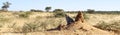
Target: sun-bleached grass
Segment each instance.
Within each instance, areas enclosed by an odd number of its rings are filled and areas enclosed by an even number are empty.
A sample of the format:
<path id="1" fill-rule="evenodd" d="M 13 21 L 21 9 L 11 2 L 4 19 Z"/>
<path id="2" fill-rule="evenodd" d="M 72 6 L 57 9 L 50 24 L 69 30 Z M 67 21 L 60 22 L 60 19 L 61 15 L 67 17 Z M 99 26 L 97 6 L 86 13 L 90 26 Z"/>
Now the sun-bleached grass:
<path id="1" fill-rule="evenodd" d="M 22 12 L 15 13 L 17 14 L 10 12 L 6 12 L 8 13 L 3 12 L 5 13 L 0 13 L 0 15 L 3 15 L 5 17 L 1 17 L 3 18 L 1 19 L 6 21 L 1 21 L 0 24 L 3 26 L 0 28 L 5 28 L 3 27 L 7 28 L 11 28 L 14 29 L 10 31 L 19 32 L 23 32 L 24 30 L 28 30 L 29 33 L 30 32 L 38 31 L 36 32 L 44 31 L 48 29 L 51 29 L 56 27 L 60 24 L 66 24 L 66 22 L 65 17 L 61 17 L 61 18 L 54 17 L 54 14 L 52 13 L 48 13 L 42 12 L 44 13 L 40 12 L 31 12 L 31 14 L 27 16 L 30 16 L 26 18 L 28 19 L 19 17 L 19 14 Z M 98 22 L 102 20 L 106 22 L 111 22 L 111 20 L 117 20 L 115 21 L 120 20 L 119 18 L 120 16 L 119 15 L 109 14 L 90 14 L 86 13 L 86 14 L 89 19 L 85 22 L 91 24 L 92 25 L 93 24 L 94 25 L 98 23 Z M 67 13 L 67 16 L 68 14 L 71 18 L 72 17 L 76 16 L 76 13 Z M 8 29 L 7 29 L 5 30 L 10 30 Z M 29 30 L 33 30 L 31 31 L 29 31 Z M 29 29 L 24 29 L 27 28 Z M 24 13 L 23 11 L 22 13 Z M 4 18 L 6 19 L 3 19 Z M 9 20 L 6 20 L 7 19 Z M 5 27 L 6 26 L 8 27 Z"/>

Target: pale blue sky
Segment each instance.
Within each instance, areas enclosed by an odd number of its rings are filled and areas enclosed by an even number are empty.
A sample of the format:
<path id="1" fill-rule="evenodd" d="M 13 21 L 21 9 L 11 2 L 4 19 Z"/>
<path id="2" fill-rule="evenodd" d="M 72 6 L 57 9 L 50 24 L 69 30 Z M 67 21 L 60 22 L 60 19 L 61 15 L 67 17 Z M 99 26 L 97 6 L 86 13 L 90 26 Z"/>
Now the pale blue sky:
<path id="1" fill-rule="evenodd" d="M 120 11 L 120 0 L 0 0 L 0 7 L 1 7 L 3 2 L 9 1 L 11 4 L 12 2 L 12 4 L 9 9 L 10 10 L 25 10 L 36 9 L 45 10 L 43 9 L 47 6 L 51 6 L 52 8 L 52 10 L 59 8 L 61 9 L 68 10 L 75 10 L 73 11 L 82 10 L 92 9 L 99 10 L 116 10 Z"/>

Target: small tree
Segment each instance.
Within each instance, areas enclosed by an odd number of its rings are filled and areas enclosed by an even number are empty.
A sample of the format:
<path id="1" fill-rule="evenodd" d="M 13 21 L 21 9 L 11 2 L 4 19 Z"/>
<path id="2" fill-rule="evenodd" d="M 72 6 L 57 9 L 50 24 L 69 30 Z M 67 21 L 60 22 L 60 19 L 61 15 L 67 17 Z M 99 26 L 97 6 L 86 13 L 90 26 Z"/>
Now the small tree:
<path id="1" fill-rule="evenodd" d="M 1 7 L 3 11 L 8 11 L 8 9 L 11 4 L 12 3 L 6 2 L 4 2 L 2 7 Z"/>
<path id="2" fill-rule="evenodd" d="M 48 13 L 50 9 L 51 11 L 51 7 L 46 7 L 45 9 Z"/>

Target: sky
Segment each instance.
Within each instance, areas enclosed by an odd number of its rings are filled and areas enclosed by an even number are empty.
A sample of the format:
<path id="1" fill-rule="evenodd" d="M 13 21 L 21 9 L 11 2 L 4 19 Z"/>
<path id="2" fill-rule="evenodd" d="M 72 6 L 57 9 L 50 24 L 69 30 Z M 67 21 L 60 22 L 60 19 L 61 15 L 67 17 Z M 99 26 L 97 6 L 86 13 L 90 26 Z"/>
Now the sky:
<path id="1" fill-rule="evenodd" d="M 27 11 L 31 9 L 34 9 L 45 10 L 45 7 L 50 6 L 52 7 L 52 10 L 57 9 L 63 9 L 67 11 L 75 11 L 82 10 L 93 9 L 99 11 L 120 11 L 120 0 L 0 0 L 0 7 L 3 6 L 3 4 L 2 3 L 7 1 L 13 4 L 11 5 L 10 6 L 9 10 L 13 10 L 18 11 L 23 10 Z M 2 8 L 0 8 L 0 9 L 1 9 Z"/>

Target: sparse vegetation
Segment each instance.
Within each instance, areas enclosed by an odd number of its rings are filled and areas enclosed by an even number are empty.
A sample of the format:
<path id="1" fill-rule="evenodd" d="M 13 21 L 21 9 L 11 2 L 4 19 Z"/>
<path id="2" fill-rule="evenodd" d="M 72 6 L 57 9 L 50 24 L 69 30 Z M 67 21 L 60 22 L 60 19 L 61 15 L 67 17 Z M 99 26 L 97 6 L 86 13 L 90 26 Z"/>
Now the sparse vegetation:
<path id="1" fill-rule="evenodd" d="M 57 27 L 58 25 L 63 24 L 63 25 L 66 24 L 65 18 L 54 18 L 54 15 L 58 13 L 62 13 L 57 15 L 60 15 L 60 16 L 57 16 L 57 17 L 60 17 L 61 16 L 61 14 L 63 15 L 62 17 L 64 17 L 64 12 L 61 11 L 53 12 L 50 13 L 48 12 L 47 14 L 50 14 L 50 15 L 45 15 L 46 14 L 46 12 L 13 12 L 12 14 L 11 12 L 2 12 L 0 13 L 0 17 L 1 19 L 0 19 L 1 21 L 0 22 L 1 23 L 0 26 L 1 28 L 7 26 L 3 24 L 7 24 L 8 28 L 12 28 L 13 30 L 11 30 L 12 32 L 18 32 L 18 33 L 22 32 L 25 33 L 28 32 L 29 34 L 30 32 L 43 32 L 43 31 L 46 31 L 47 29 L 51 29 Z M 112 18 L 114 16 L 114 17 L 117 17 L 117 19 L 114 20 L 118 20 L 119 17 L 119 15 L 116 15 L 116 14 L 112 14 L 111 15 L 106 13 L 106 14 L 89 14 L 89 13 L 84 13 L 84 17 L 85 19 L 93 19 L 92 23 L 93 22 L 94 25 L 97 20 L 100 20 L 106 17 L 108 17 L 107 19 L 109 19 L 109 16 L 110 16 L 110 19 L 114 19 Z M 108 24 L 104 24 L 104 22 L 103 22 L 103 25 L 101 24 L 101 28 L 99 28 L 104 30 L 110 30 L 111 31 L 111 28 L 112 30 L 117 30 L 118 31 L 119 30 L 119 22 L 117 22 L 118 24 L 115 23 L 115 24 L 109 24 L 109 23 Z M 76 13 L 67 13 L 66 11 L 65 13 L 71 17 L 73 17 L 76 16 Z M 20 16 L 22 14 L 28 17 Z M 100 17 L 100 18 L 98 17 L 98 15 L 100 16 L 103 16 L 104 15 L 104 17 Z M 16 15 L 18 15 L 20 18 L 17 18 Z M 7 23 L 8 20 L 13 20 L 13 21 L 10 21 Z M 29 19 L 25 19 L 29 17 Z M 91 20 L 87 20 L 87 21 L 91 21 Z M 8 16 L 11 16 L 8 18 Z M 100 26 L 99 23 L 98 26 Z M 109 25 L 112 25 L 112 26 L 109 26 Z M 9 30 L 9 29 L 6 29 L 6 30 Z M 43 15 L 42 13 L 44 13 Z M 46 16 L 48 16 L 47 18 Z M 5 19 L 5 21 L 3 21 Z M 6 20 L 7 18 L 8 20 Z M 36 22 L 35 20 L 37 20 Z M 16 23 L 14 24 L 14 22 Z M 24 22 L 26 23 L 24 24 Z M 88 15 L 90 15 L 88 16 Z M 93 16 L 93 15 L 95 15 Z M 89 17 L 90 16 L 90 18 Z M 22 17 L 22 19 L 21 18 Z M 49 18 L 49 17 L 51 17 Z M 93 17 L 91 18 L 91 17 Z M 40 18 L 38 19 L 38 18 Z M 94 19 L 94 18 L 96 18 Z M 96 20 L 94 21 L 94 20 Z M 6 22 L 4 23 L 4 22 Z M 31 17 L 32 16 L 32 17 Z M 45 17 L 44 17 L 45 16 Z M 24 19 L 23 18 L 24 18 Z M 98 18 L 99 18 L 99 19 Z M 105 19 L 104 19 L 105 20 Z M 37 22 L 38 22 L 38 23 Z M 86 22 L 87 23 L 87 22 Z M 9 26 L 8 25 L 9 25 Z M 20 25 L 20 26 L 19 26 Z"/>
<path id="2" fill-rule="evenodd" d="M 119 2 L 118 4 L 113 2 L 113 3 L 111 1 L 109 2 L 101 5 L 101 1 L 97 2 L 96 0 L 94 5 L 90 5 L 93 3 L 91 3 L 90 2 L 92 1 L 88 2 L 90 1 L 85 2 L 87 1 L 80 2 L 84 4 L 80 5 L 78 5 L 79 1 L 74 3 L 71 3 L 75 1 L 70 1 L 68 0 L 68 2 L 66 1 L 62 2 L 63 0 L 59 1 L 61 2 L 52 1 L 50 0 L 49 2 L 47 1 L 35 2 L 38 0 L 34 1 L 27 0 L 27 4 L 26 2 L 21 2 L 25 0 L 19 1 L 14 1 L 9 0 L 9 3 L 8 0 L 4 0 L 4 1 L 8 1 L 6 2 L 0 1 L 2 3 L 3 3 L 0 10 L 0 35 L 120 35 L 120 11 L 117 11 L 119 9 L 118 7 L 117 9 Z M 11 3 L 13 4 L 12 7 L 14 8 L 10 8 Z M 114 4 L 114 6 L 109 4 L 107 3 L 110 3 Z M 45 5 L 46 7 L 43 9 L 42 9 Z M 85 10 L 86 8 L 91 8 L 86 10 Z M 111 11 L 113 8 L 113 10 L 117 10 L 115 11 Z M 28 10 L 29 8 L 30 6 L 30 10 Z M 33 2 L 33 4 L 30 3 Z M 58 9 L 61 8 L 62 7 L 62 9 Z M 85 6 L 88 5 L 90 6 Z M 109 5 L 108 7 L 106 6 Z M 111 10 L 111 6 L 112 8 Z M 57 9 L 55 9 L 56 7 Z M 108 11 L 109 9 L 110 11 Z M 19 3 L 20 2 L 22 3 Z M 68 3 L 65 3 L 66 2 Z M 29 7 L 26 7 L 27 6 Z M 99 7 L 100 6 L 102 7 Z M 22 9 L 23 8 L 25 9 Z M 81 10 L 78 10 L 79 9 Z M 103 11 L 104 10 L 106 11 Z M 95 3 L 96 5 L 97 4 L 96 6 Z"/>

